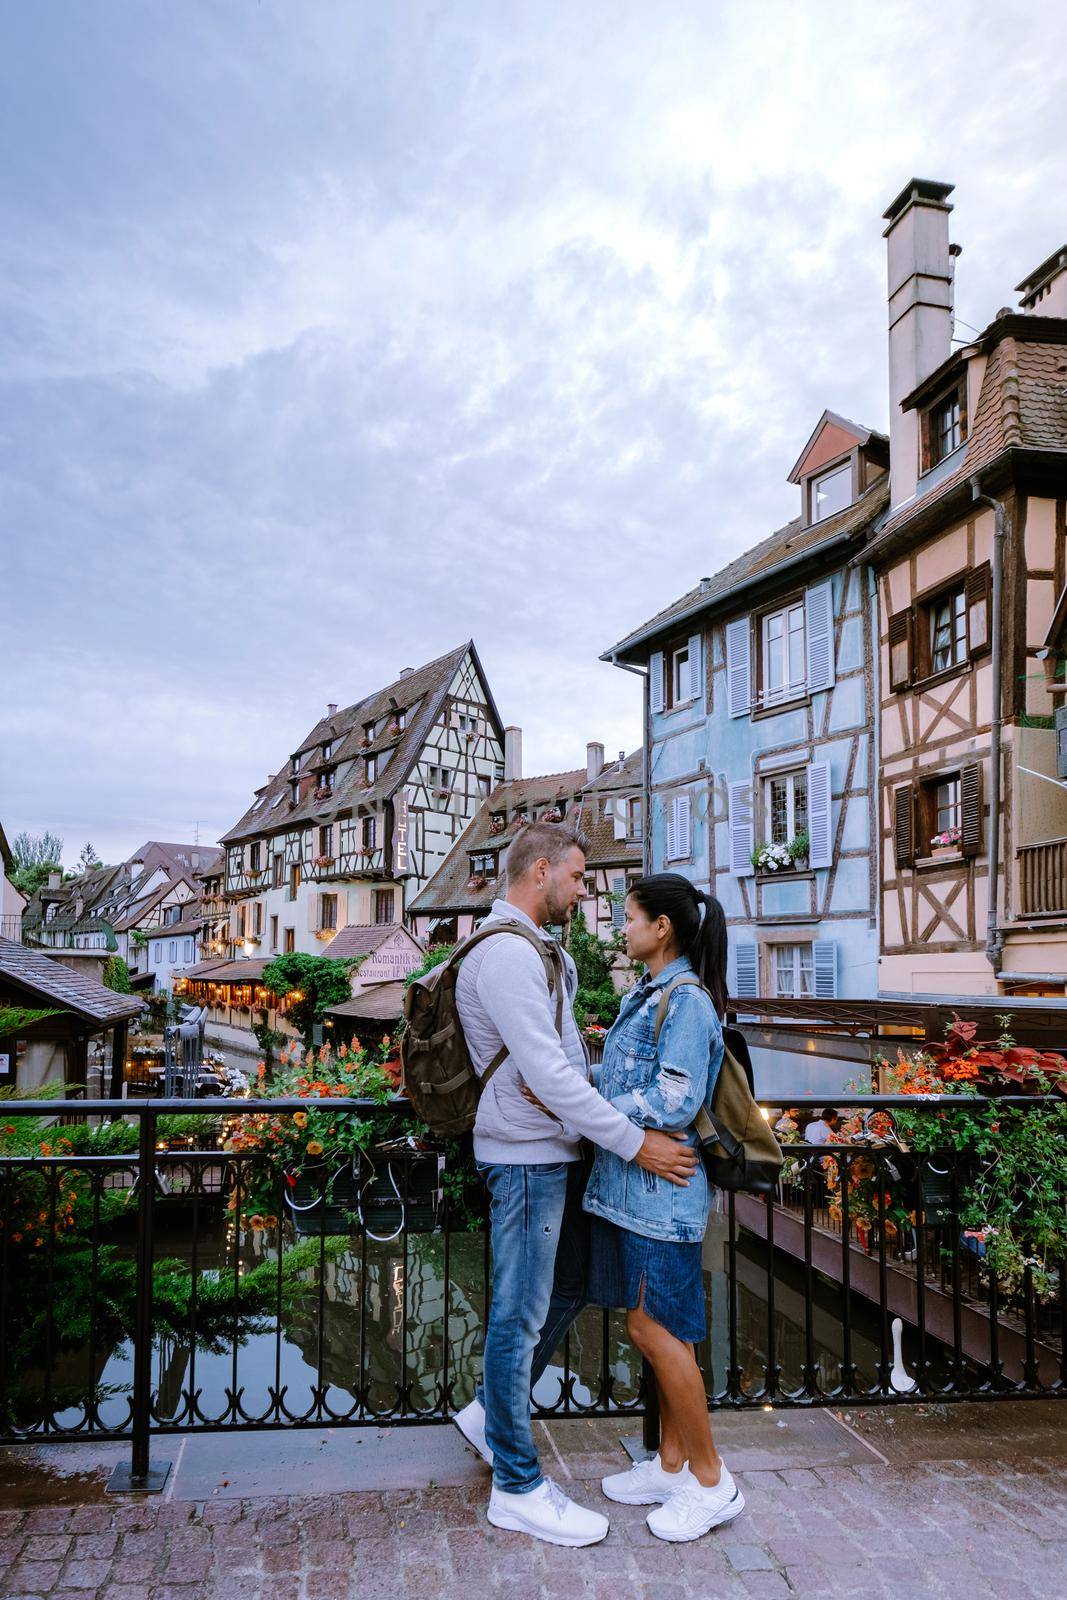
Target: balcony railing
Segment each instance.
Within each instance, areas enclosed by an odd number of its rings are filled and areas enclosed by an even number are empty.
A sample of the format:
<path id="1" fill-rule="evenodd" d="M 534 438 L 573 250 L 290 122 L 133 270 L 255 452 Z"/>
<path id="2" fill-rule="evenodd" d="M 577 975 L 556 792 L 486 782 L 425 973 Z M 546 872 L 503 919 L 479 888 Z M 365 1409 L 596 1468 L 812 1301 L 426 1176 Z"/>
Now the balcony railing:
<path id="1" fill-rule="evenodd" d="M 1057 839 L 1019 847 L 1021 886 L 1021 912 L 1023 916 L 1067 915 L 1067 839 Z"/>

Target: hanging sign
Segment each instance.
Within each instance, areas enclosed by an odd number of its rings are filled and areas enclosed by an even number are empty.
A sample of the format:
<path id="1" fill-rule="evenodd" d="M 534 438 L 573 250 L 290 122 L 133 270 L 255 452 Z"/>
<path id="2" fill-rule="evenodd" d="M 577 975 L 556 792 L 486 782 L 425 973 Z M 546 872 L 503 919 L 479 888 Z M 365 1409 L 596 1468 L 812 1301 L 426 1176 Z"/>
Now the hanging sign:
<path id="1" fill-rule="evenodd" d="M 392 867 L 394 877 L 399 877 L 409 874 L 412 869 L 411 861 L 410 830 L 411 823 L 409 793 L 406 788 L 396 794 L 393 800 Z"/>

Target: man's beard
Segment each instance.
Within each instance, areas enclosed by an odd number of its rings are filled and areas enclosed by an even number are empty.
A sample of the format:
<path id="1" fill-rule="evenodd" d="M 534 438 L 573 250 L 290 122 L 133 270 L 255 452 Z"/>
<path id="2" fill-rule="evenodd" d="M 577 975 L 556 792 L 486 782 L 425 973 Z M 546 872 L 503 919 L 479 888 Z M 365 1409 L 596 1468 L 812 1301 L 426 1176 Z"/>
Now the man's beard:
<path id="1" fill-rule="evenodd" d="M 572 913 L 572 904 L 569 898 L 565 901 L 554 901 L 550 896 L 546 900 L 547 921 L 554 925 L 562 925 L 565 939 Z"/>

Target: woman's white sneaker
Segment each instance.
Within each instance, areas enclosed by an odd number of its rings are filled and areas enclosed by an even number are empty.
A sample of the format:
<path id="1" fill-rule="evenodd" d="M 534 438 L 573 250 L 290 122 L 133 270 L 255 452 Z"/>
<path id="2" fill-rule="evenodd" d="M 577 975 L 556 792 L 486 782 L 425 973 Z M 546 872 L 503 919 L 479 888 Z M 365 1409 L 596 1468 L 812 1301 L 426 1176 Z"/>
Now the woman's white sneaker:
<path id="1" fill-rule="evenodd" d="M 700 1537 L 718 1525 L 731 1521 L 744 1510 L 744 1497 L 724 1464 L 722 1468 L 719 1484 L 711 1488 L 703 1486 L 691 1473 L 687 1482 L 666 1501 L 648 1514 L 646 1521 L 651 1532 L 659 1538 L 672 1542 L 686 1542 Z"/>
<path id="2" fill-rule="evenodd" d="M 604 1495 L 615 1502 L 631 1505 L 655 1505 L 664 1502 L 691 1478 L 686 1465 L 674 1473 L 664 1470 L 658 1453 L 649 1459 L 635 1463 L 628 1471 L 604 1478 L 601 1485 Z"/>
<path id="3" fill-rule="evenodd" d="M 545 1478 L 537 1489 L 524 1494 L 508 1493 L 493 1487 L 487 1514 L 489 1522 L 500 1528 L 525 1533 L 554 1544 L 577 1547 L 590 1545 L 601 1541 L 609 1531 L 608 1519 L 600 1513 L 581 1507 L 567 1497 L 551 1479 Z"/>
<path id="4" fill-rule="evenodd" d="M 452 1417 L 453 1423 L 464 1438 L 481 1456 L 490 1467 L 493 1465 L 493 1453 L 486 1441 L 485 1428 L 486 1419 L 484 1407 L 475 1399 Z"/>

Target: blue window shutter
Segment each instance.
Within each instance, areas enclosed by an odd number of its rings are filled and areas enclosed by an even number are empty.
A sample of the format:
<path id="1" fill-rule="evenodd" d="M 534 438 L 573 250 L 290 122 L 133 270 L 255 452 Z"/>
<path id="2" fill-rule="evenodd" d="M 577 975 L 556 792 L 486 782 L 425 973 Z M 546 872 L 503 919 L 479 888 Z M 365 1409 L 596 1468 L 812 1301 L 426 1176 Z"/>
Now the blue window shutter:
<path id="1" fill-rule="evenodd" d="M 688 643 L 688 664 L 690 684 L 689 689 L 690 698 L 695 700 L 701 697 L 703 693 L 702 637 L 699 633 L 690 637 Z"/>
<path id="2" fill-rule="evenodd" d="M 735 998 L 751 998 L 759 996 L 759 969 L 757 945 L 753 942 L 737 943 L 735 950 L 736 973 Z"/>
<path id="3" fill-rule="evenodd" d="M 650 708 L 653 713 L 663 712 L 665 700 L 664 693 L 664 656 L 662 652 L 655 652 L 650 656 L 649 671 L 649 684 Z"/>
<path id="4" fill-rule="evenodd" d="M 689 858 L 692 853 L 691 822 L 691 802 L 689 794 L 676 796 L 674 803 L 675 807 L 676 841 L 678 853 L 677 859 L 684 860 Z"/>
<path id="5" fill-rule="evenodd" d="M 728 785 L 729 803 L 729 849 L 731 874 L 738 877 L 752 875 L 755 870 L 751 859 L 754 846 L 754 823 L 752 785 L 750 779 Z"/>
<path id="6" fill-rule="evenodd" d="M 729 622 L 725 629 L 729 715 L 733 718 L 749 715 L 751 708 L 751 667 L 749 618 L 746 616 Z"/>
<path id="7" fill-rule="evenodd" d="M 625 910 L 624 901 L 626 885 L 625 876 L 615 876 L 612 881 L 613 899 L 611 903 L 611 918 L 613 927 L 621 928 L 625 920 Z"/>
<path id="8" fill-rule="evenodd" d="M 832 999 L 837 997 L 837 945 L 835 940 L 817 940 L 813 942 L 814 990 L 816 999 Z"/>
<path id="9" fill-rule="evenodd" d="M 831 689 L 835 683 L 833 598 L 831 581 L 827 580 L 806 589 L 806 635 L 808 688 L 810 692 Z"/>
<path id="10" fill-rule="evenodd" d="M 807 766 L 809 857 L 809 866 L 813 868 L 829 867 L 832 863 L 833 847 L 831 766 L 829 762 L 815 762 Z"/>

